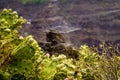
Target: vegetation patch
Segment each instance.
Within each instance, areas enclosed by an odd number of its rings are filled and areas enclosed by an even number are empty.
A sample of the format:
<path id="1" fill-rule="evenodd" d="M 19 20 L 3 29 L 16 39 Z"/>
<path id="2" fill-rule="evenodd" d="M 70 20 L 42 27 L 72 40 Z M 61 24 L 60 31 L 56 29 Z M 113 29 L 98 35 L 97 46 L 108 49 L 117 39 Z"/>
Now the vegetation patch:
<path id="1" fill-rule="evenodd" d="M 105 44 L 100 45 L 100 50 L 99 50 L 95 47 L 89 47 L 86 45 L 81 46 L 79 50 L 75 49 L 79 55 L 77 59 L 73 58 L 67 57 L 63 54 L 58 55 L 54 55 L 54 54 L 50 56 L 48 52 L 43 51 L 39 46 L 37 42 L 33 37 L 32 35 L 31 35 L 24 37 L 19 34 L 18 33 L 18 28 L 19 30 L 22 26 L 22 25 L 26 23 L 26 20 L 21 17 L 19 17 L 16 11 L 12 11 L 11 9 L 4 9 L 0 14 L 0 80 L 76 80 L 119 80 L 120 78 L 120 55 L 119 57 L 120 52 L 117 46 L 115 47 L 112 45 L 108 45 L 108 46 Z M 98 54 L 100 51 L 101 55 Z"/>

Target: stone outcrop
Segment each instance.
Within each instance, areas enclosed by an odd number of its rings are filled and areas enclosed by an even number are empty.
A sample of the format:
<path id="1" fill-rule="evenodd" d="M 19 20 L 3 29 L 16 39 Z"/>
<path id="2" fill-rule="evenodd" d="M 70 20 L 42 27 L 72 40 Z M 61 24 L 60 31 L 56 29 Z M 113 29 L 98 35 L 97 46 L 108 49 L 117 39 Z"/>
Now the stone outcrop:
<path id="1" fill-rule="evenodd" d="M 49 53 L 50 55 L 55 54 L 55 55 L 64 54 L 68 57 L 71 58 L 77 59 L 79 55 L 78 56 L 79 52 L 77 50 L 73 49 L 73 47 L 65 45 L 67 44 L 65 41 L 65 39 L 63 35 L 59 33 L 55 32 L 57 31 L 51 30 L 50 31 L 46 33 L 46 41 L 48 42 L 43 42 L 39 43 L 40 47 L 45 51 Z"/>

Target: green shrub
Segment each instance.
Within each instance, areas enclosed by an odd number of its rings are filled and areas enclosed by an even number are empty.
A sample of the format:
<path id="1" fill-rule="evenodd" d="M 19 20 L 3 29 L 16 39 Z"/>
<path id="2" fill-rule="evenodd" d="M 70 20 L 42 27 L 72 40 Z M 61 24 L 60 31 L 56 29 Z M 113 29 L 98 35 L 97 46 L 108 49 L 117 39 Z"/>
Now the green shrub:
<path id="1" fill-rule="evenodd" d="M 96 52 L 91 48 L 85 45 L 84 45 L 80 47 L 80 57 L 78 61 L 75 63 L 77 63 L 76 67 L 77 66 L 79 73 L 77 74 L 82 76 L 77 78 L 80 80 L 116 80 L 120 79 L 120 56 L 115 55 L 111 57 L 107 55 L 110 54 L 107 52 L 110 52 L 108 51 L 115 52 L 115 50 L 111 51 L 111 49 L 108 48 L 111 48 L 106 46 L 103 50 L 102 48 L 102 55 L 98 55 L 98 53 Z M 105 51 L 104 49 L 106 48 L 107 50 Z M 102 46 L 104 46 L 103 44 Z M 111 53 L 113 54 L 115 53 Z"/>
<path id="2" fill-rule="evenodd" d="M 18 28 L 19 30 L 22 26 L 22 24 L 26 23 L 26 20 L 21 17 L 18 16 L 17 12 L 13 11 L 10 9 L 4 9 L 0 14 L 0 80 L 63 80 L 66 78 L 72 80 L 76 80 L 74 79 L 81 80 L 116 80 L 120 79 L 120 56 L 116 55 L 116 51 L 118 53 L 120 53 L 118 49 L 117 51 L 118 48 L 114 48 L 113 46 L 108 46 L 101 45 L 102 52 L 101 50 L 102 55 L 98 55 L 98 51 L 95 51 L 95 48 L 92 48 L 85 45 L 81 46 L 80 49 L 81 50 L 76 51 L 79 52 L 79 57 L 77 60 L 69 58 L 69 59 L 64 55 L 55 56 L 55 55 L 50 56 L 49 54 L 44 52 L 39 46 L 36 40 L 35 41 L 32 35 L 24 37 L 18 34 Z M 108 54 L 108 53 L 112 53 L 113 56 L 111 58 Z"/>
<path id="3" fill-rule="evenodd" d="M 24 37 L 18 34 L 18 29 L 22 27 L 20 26 L 26 22 L 26 20 L 21 17 L 18 17 L 17 12 L 12 12 L 12 10 L 10 9 L 4 9 L 0 14 L 0 80 L 2 79 L 9 80 L 21 80 L 25 79 L 29 80 L 33 79 L 32 80 L 40 79 L 38 80 L 52 80 L 57 78 L 57 77 L 62 79 L 66 77 L 70 77 L 73 78 L 75 66 L 73 64 L 73 60 L 71 59 L 67 59 L 66 56 L 62 55 L 55 57 L 54 55 L 51 57 L 49 57 L 49 54 L 44 53 L 38 45 L 31 35 L 29 36 Z"/>

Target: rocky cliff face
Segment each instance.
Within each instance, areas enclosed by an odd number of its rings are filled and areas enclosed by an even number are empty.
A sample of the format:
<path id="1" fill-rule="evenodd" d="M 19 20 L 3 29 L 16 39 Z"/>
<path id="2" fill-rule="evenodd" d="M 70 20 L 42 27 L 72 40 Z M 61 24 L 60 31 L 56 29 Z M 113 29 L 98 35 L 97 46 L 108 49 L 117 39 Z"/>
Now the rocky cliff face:
<path id="1" fill-rule="evenodd" d="M 23 31 L 19 32 L 24 35 L 30 34 L 34 35 L 36 39 L 40 42 L 46 41 L 45 40 L 45 32 L 51 30 L 55 30 L 64 35 L 65 36 L 68 43 L 78 47 L 79 46 L 82 44 L 96 44 L 101 42 L 99 41 L 104 41 L 115 42 L 120 43 L 120 1 L 118 0 L 65 0 L 59 1 L 61 0 L 50 0 L 46 3 L 44 4 L 38 3 L 40 4 L 31 4 L 33 3 L 26 4 L 22 4 L 17 0 L 1 0 L 0 3 L 0 9 L 7 8 L 11 8 L 14 10 L 18 11 L 19 15 L 20 15 L 27 19 L 27 21 L 28 21 L 26 25 L 24 25 Z"/>

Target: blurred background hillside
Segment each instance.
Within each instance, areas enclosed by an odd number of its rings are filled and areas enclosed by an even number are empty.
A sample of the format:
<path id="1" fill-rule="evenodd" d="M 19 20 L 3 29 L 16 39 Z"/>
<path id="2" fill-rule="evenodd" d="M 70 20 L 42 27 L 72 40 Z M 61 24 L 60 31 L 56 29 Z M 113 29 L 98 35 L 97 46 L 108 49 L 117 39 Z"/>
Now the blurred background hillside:
<path id="1" fill-rule="evenodd" d="M 18 12 L 19 16 L 23 16 L 26 20 L 27 18 L 27 24 L 25 24 L 23 28 L 20 32 L 23 35 L 27 35 L 31 34 L 35 36 L 35 39 L 39 42 L 45 42 L 45 33 L 50 30 L 55 30 L 59 33 L 63 34 L 65 37 L 68 43 L 74 46 L 78 47 L 83 44 L 94 45 L 92 44 L 98 45 L 101 41 L 105 41 L 110 42 L 120 43 L 120 0 L 50 0 L 43 2 L 33 2 L 28 0 L 26 3 L 19 0 L 0 0 L 0 11 L 5 8 L 12 8 L 13 10 Z"/>

